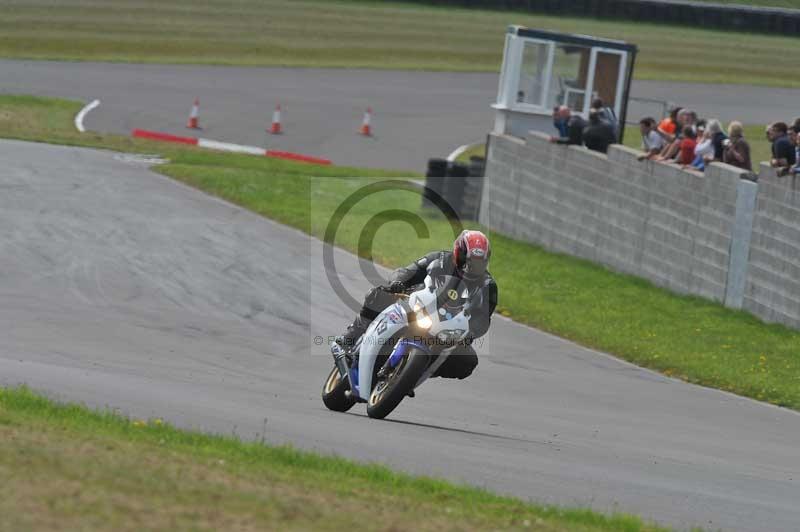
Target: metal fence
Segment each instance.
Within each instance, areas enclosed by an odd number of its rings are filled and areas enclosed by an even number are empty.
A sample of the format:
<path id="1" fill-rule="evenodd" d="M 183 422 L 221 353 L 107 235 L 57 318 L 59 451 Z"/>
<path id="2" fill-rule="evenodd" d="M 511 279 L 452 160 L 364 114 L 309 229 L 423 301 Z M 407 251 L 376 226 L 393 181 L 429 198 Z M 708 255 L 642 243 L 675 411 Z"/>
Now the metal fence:
<path id="1" fill-rule="evenodd" d="M 673 102 L 657 99 L 630 97 L 628 101 L 628 112 L 626 116 L 626 124 L 631 125 L 637 124 L 641 118 L 647 117 L 651 117 L 658 120 L 667 116 L 670 109 L 677 105 Z"/>

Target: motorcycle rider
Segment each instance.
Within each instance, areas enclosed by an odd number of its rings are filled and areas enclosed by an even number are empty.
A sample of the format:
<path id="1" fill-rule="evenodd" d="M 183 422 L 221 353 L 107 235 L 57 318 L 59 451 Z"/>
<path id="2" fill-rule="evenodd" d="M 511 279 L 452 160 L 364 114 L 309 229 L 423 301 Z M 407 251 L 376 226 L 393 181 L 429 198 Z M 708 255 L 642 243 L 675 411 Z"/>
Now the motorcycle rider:
<path id="1" fill-rule="evenodd" d="M 375 287 L 367 293 L 362 309 L 345 334 L 336 338 L 336 343 L 346 350 L 351 350 L 358 338 L 365 332 L 369 325 L 383 310 L 396 302 L 400 294 L 410 287 L 423 283 L 427 275 L 434 277 L 441 275 L 452 276 L 461 280 L 469 291 L 470 307 L 470 334 L 467 341 L 461 343 L 433 376 L 462 379 L 470 375 L 478 363 L 477 354 L 470 344 L 488 331 L 493 313 L 497 304 L 497 285 L 487 269 L 491 254 L 488 238 L 481 231 L 463 230 L 454 242 L 452 251 L 434 251 L 418 259 L 406 267 L 395 270 L 388 286 Z"/>

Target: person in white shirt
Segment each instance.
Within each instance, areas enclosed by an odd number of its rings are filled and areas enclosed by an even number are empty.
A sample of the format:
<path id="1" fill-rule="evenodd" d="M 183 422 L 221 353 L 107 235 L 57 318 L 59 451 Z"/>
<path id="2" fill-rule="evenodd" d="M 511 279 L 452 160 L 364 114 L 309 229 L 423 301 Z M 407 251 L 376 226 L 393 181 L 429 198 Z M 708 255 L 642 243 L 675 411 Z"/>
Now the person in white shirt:
<path id="1" fill-rule="evenodd" d="M 715 160 L 722 160 L 721 154 L 723 151 L 722 143 L 726 136 L 722 131 L 721 123 L 715 119 L 711 119 L 703 129 L 703 136 L 698 142 L 695 149 L 695 158 L 691 166 L 698 170 L 703 171 L 707 164 Z M 698 133 L 700 130 L 700 126 L 698 126 Z"/>
<path id="2" fill-rule="evenodd" d="M 703 170 L 705 166 L 705 160 L 707 156 L 713 159 L 714 150 L 712 133 L 704 128 L 698 128 L 698 131 L 699 139 L 695 147 L 694 153 L 695 157 L 691 165 L 694 169 Z"/>
<path id="3" fill-rule="evenodd" d="M 645 153 L 638 157 L 639 160 L 651 159 L 659 155 L 665 145 L 665 139 L 658 133 L 656 121 L 650 117 L 640 119 L 640 130 L 642 138 L 642 148 Z"/>

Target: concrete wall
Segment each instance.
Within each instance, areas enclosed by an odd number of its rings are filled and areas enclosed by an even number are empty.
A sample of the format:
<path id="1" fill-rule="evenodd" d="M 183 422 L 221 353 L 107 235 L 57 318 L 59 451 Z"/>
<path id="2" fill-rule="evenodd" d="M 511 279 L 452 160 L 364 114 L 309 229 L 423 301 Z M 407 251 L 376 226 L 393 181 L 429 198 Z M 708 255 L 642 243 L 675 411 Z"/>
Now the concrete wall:
<path id="1" fill-rule="evenodd" d="M 800 326 L 800 313 L 795 312 L 796 323 L 782 318 L 797 310 L 800 288 L 792 296 L 780 291 L 785 297 L 779 316 L 776 310 L 778 276 L 800 279 L 798 267 L 790 261 L 800 253 L 800 192 L 772 183 L 769 191 L 776 199 L 766 199 L 744 171 L 725 164 L 712 164 L 705 173 L 685 171 L 674 165 L 636 159 L 639 152 L 617 145 L 611 147 L 607 156 L 581 148 L 549 144 L 547 136 L 531 131 L 526 140 L 503 135 L 491 135 L 480 221 L 495 230 L 518 239 L 536 243 L 548 249 L 588 259 L 618 271 L 639 276 L 678 293 L 699 295 L 738 308 L 744 307 L 764 318 Z M 784 239 L 776 251 L 773 215 L 766 209 L 781 210 Z M 750 269 L 751 239 L 756 261 Z M 786 206 L 787 197 L 792 196 L 793 206 Z"/>
<path id="2" fill-rule="evenodd" d="M 744 308 L 768 321 L 774 321 L 800 328 L 800 180 L 790 177 L 778 178 L 773 170 L 766 165 L 762 165 L 758 183 L 758 195 L 754 217 L 744 301 Z"/>

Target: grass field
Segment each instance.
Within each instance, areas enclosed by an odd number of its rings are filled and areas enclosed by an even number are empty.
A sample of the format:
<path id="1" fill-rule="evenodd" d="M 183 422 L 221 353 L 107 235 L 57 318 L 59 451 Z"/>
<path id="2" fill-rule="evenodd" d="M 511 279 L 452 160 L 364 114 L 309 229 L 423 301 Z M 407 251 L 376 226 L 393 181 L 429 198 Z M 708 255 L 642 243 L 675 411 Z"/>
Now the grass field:
<path id="1" fill-rule="evenodd" d="M 16 531 L 29 530 L 219 530 L 334 531 L 338 530 L 401 531 L 534 530 L 552 532 L 656 532 L 664 529 L 642 523 L 638 518 L 622 515 L 607 517 L 585 510 L 546 508 L 433 479 L 413 478 L 382 467 L 364 465 L 296 450 L 177 430 L 158 420 L 129 420 L 107 413 L 93 413 L 82 407 L 57 405 L 24 389 L 0 390 L 0 530 Z"/>
<path id="2" fill-rule="evenodd" d="M 492 234 L 494 257 L 492 269 L 500 287 L 500 312 L 515 319 L 678 378 L 800 410 L 800 333 L 778 325 L 766 325 L 747 313 L 737 312 L 698 298 L 677 296 L 634 277 L 617 274 L 585 261 L 550 253 L 533 246 Z M 156 170 L 278 221 L 320 236 L 328 217 L 343 197 L 373 178 L 400 174 L 334 167 L 315 167 L 243 155 L 223 154 L 128 139 L 112 135 L 78 134 L 70 123 L 80 104 L 63 100 L 0 96 L 0 136 L 162 154 L 172 161 Z M 377 233 L 373 258 L 391 267 L 404 264 L 432 248 L 445 248 L 452 239 L 449 227 L 442 220 L 430 220 L 431 241 L 419 241 L 406 224 L 387 225 Z M 362 205 L 355 216 L 346 218 L 336 243 L 351 250 L 356 248 L 357 235 L 368 219 L 388 204 L 396 208 L 418 212 L 419 198 L 403 191 Z M 313 213 L 310 208 L 313 192 L 315 200 Z"/>
<path id="3" fill-rule="evenodd" d="M 593 20 L 583 18 L 549 17 L 518 13 L 430 7 L 382 1 L 262 0 L 174 0 L 167 2 L 152 0 L 59 0 L 0 0 L 0 57 L 44 59 L 248 65 L 278 65 L 312 67 L 352 67 L 470 71 L 497 71 L 500 65 L 505 27 L 512 23 L 534 27 L 622 39 L 638 44 L 641 48 L 636 74 L 641 79 L 754 84 L 799 87 L 800 81 L 792 73 L 800 69 L 800 57 L 793 53 L 797 40 L 788 37 L 743 34 L 649 24 Z M 775 67 L 775 57 L 780 57 L 780 68 Z"/>

